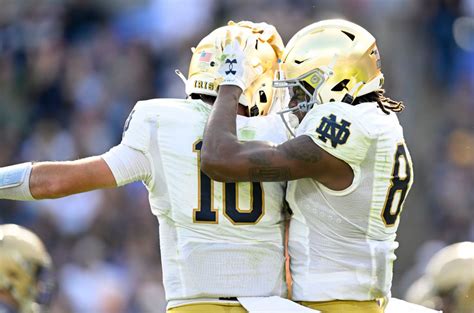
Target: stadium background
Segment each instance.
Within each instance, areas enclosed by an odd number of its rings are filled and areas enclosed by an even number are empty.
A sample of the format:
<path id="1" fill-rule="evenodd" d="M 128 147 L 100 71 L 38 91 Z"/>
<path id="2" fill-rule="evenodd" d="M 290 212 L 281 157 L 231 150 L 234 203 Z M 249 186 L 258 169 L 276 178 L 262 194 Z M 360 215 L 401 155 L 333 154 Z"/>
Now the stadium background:
<path id="1" fill-rule="evenodd" d="M 68 1 L 0 0 L 0 166 L 30 160 L 65 160 L 103 153 L 110 147 L 120 142 L 122 127 L 127 115 L 137 100 L 158 97 L 184 97 L 184 85 L 174 73 L 176 67 L 186 73 L 191 54 L 190 49 L 207 33 L 230 20 L 266 21 L 275 25 L 286 42 L 300 28 L 323 18 L 344 17 L 364 26 L 377 38 L 389 97 L 406 101 L 407 108 L 400 116 L 415 165 L 415 184 L 406 204 L 398 234 L 400 246 L 396 263 L 393 293 L 400 298 L 414 279 L 420 276 L 429 257 L 442 246 L 454 242 L 474 239 L 474 104 L 474 0 L 439 0 L 421 1 L 399 0 L 329 0 L 321 1 L 299 0 L 243 0 L 239 1 L 199 0 L 74 0 Z M 51 312 L 92 313 L 135 313 L 162 312 L 164 305 L 156 221 L 149 209 L 145 187 L 140 184 L 133 184 L 118 190 L 98 191 L 59 200 L 27 203 L 0 201 L 0 223 L 20 223 L 35 230 L 46 243 L 54 259 L 59 286 Z"/>

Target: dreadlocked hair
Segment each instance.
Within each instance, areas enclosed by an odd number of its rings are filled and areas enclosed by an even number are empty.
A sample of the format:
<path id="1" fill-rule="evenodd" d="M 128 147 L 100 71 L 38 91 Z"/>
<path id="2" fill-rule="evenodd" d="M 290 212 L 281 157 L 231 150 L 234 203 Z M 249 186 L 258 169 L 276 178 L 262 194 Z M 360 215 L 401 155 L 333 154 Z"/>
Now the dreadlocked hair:
<path id="1" fill-rule="evenodd" d="M 352 103 L 354 105 L 361 103 L 368 102 L 377 102 L 379 107 L 385 114 L 389 114 L 391 111 L 397 113 L 402 111 L 406 107 L 402 101 L 396 101 L 389 98 L 384 95 L 385 91 L 384 89 L 379 89 L 365 95 L 360 96 L 354 99 Z"/>

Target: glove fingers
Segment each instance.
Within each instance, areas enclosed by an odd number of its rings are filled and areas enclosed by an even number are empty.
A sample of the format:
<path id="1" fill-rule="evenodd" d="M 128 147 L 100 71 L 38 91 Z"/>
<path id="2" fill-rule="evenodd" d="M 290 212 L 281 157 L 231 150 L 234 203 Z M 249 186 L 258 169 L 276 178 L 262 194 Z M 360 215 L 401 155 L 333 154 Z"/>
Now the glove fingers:
<path id="1" fill-rule="evenodd" d="M 251 29 L 253 33 L 258 33 L 259 35 L 258 36 L 261 41 L 269 41 L 272 36 L 277 33 L 276 28 L 272 25 L 268 24 L 264 22 L 259 23 L 255 23 L 248 21 L 243 21 L 236 23 L 231 21 L 228 25 L 238 25 L 238 26 L 247 28 Z"/>
<path id="2" fill-rule="evenodd" d="M 232 34 L 230 30 L 227 30 L 226 33 L 224 40 L 224 45 L 223 43 L 224 49 L 224 53 L 227 49 L 227 51 L 233 48 L 231 45 L 233 40 Z"/>
<path id="3" fill-rule="evenodd" d="M 237 23 L 233 21 L 229 21 L 228 24 L 230 26 L 237 26 L 250 29 L 256 36 L 256 38 L 262 42 L 268 42 L 272 47 L 276 53 L 279 59 L 283 53 L 284 46 L 282 41 L 275 27 L 272 25 L 264 22 L 256 23 L 249 21 L 241 21 Z M 247 45 L 254 42 L 249 42 L 249 38 L 243 42 L 241 38 L 239 40 L 241 47 L 244 47 L 244 51 Z"/>
<path id="4" fill-rule="evenodd" d="M 232 47 L 235 53 L 242 52 L 243 47 L 242 42 L 242 37 L 240 36 L 236 36 L 232 42 Z"/>
<path id="5" fill-rule="evenodd" d="M 255 23 L 248 21 L 242 21 L 237 23 L 233 22 L 232 21 L 232 25 L 235 25 L 243 27 L 250 28 L 260 41 L 269 43 L 277 54 L 279 59 L 283 53 L 284 46 L 283 42 L 276 29 L 273 25 L 263 22 L 259 23 Z"/>

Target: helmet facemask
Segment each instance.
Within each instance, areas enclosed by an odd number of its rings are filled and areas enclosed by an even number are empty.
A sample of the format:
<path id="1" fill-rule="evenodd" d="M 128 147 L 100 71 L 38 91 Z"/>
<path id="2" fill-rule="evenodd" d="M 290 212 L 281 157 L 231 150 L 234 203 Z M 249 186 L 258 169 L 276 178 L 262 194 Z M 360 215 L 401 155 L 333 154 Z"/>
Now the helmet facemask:
<path id="1" fill-rule="evenodd" d="M 291 113 L 295 115 L 300 122 L 304 115 L 312 109 L 316 105 L 322 104 L 321 98 L 319 96 L 319 91 L 321 87 L 333 74 L 332 66 L 334 62 L 330 65 L 312 70 L 294 79 L 286 79 L 276 80 L 272 83 L 274 88 L 288 88 L 290 99 L 288 104 L 288 108 L 277 112 L 282 119 L 290 133 L 294 136 L 292 129 L 287 123 L 284 114 Z M 334 60 L 335 62 L 336 57 L 335 55 Z"/>
<path id="2" fill-rule="evenodd" d="M 324 69 L 317 68 L 301 76 L 294 79 L 278 80 L 273 82 L 273 87 L 278 88 L 289 88 L 290 101 L 297 100 L 297 105 L 291 108 L 281 111 L 281 113 L 293 112 L 298 111 L 304 113 L 308 112 L 309 110 L 313 108 L 314 104 L 321 104 L 322 102 L 318 96 L 318 92 L 320 88 L 329 78 L 332 74 L 332 70 L 328 68 L 324 70 Z"/>

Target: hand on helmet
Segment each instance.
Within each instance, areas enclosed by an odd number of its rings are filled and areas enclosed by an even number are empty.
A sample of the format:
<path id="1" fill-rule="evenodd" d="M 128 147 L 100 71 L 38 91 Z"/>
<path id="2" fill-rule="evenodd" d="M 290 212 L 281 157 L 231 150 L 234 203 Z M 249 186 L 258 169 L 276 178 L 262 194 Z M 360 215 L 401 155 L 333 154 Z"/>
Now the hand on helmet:
<path id="1" fill-rule="evenodd" d="M 242 40 L 238 37 L 232 39 L 228 37 L 225 42 L 226 44 L 223 51 L 221 64 L 218 71 L 223 79 L 221 85 L 234 85 L 240 87 L 244 91 L 253 83 L 262 72 L 261 68 L 258 63 L 254 65 L 246 56 L 241 42 Z"/>

